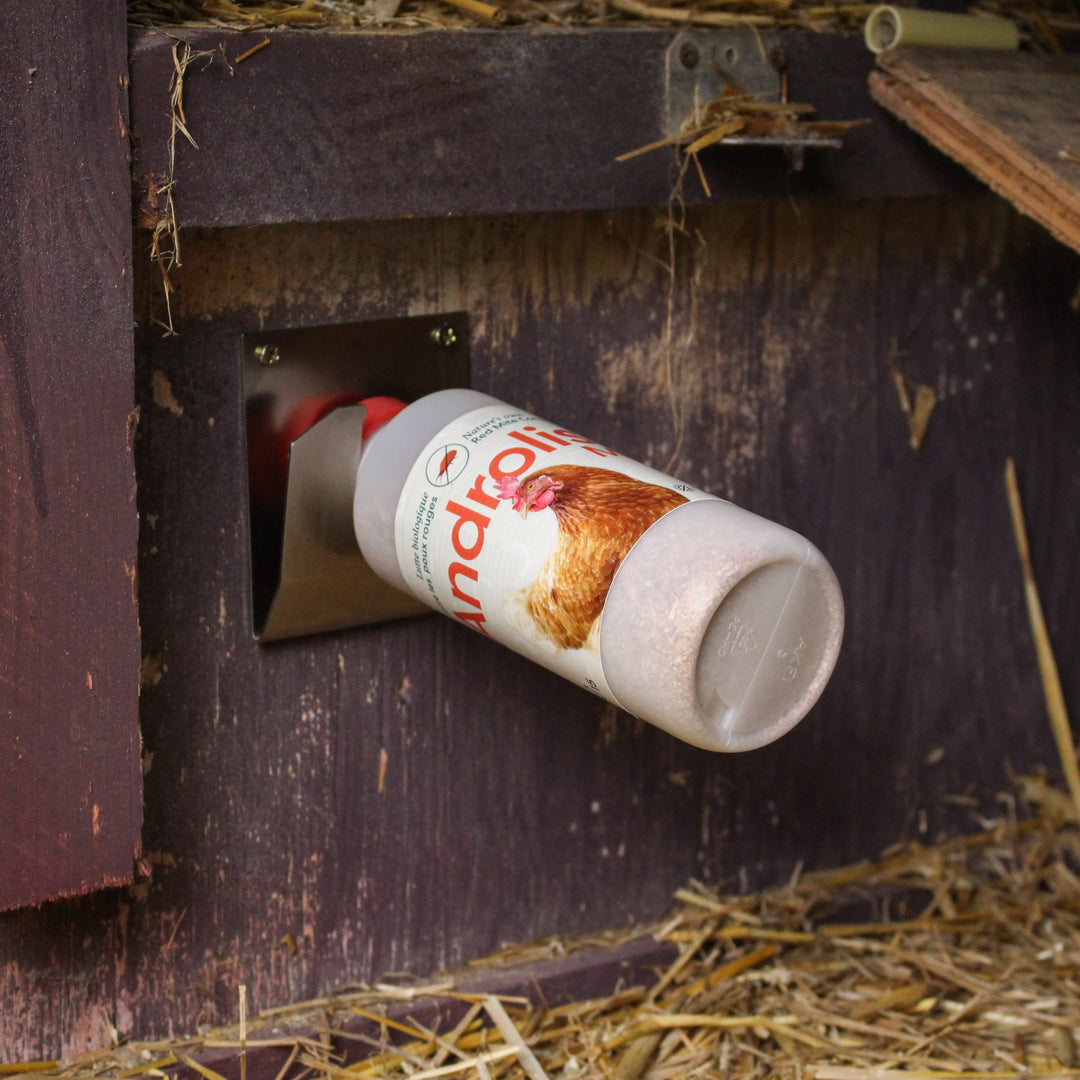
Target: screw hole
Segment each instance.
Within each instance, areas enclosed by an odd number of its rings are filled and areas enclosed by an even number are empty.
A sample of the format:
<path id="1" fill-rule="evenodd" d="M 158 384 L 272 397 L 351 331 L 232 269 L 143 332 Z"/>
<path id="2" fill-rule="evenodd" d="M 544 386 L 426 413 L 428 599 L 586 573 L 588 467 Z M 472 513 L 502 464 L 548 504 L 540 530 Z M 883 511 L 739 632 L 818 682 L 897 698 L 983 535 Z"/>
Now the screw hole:
<path id="1" fill-rule="evenodd" d="M 691 42 L 687 41 L 682 44 L 679 50 L 679 59 L 684 68 L 691 69 L 696 67 L 699 61 L 699 53 L 697 47 Z"/>
<path id="2" fill-rule="evenodd" d="M 724 49 L 723 56 L 726 63 L 733 64 L 737 62 L 738 58 L 738 49 L 733 45 L 727 45 Z"/>

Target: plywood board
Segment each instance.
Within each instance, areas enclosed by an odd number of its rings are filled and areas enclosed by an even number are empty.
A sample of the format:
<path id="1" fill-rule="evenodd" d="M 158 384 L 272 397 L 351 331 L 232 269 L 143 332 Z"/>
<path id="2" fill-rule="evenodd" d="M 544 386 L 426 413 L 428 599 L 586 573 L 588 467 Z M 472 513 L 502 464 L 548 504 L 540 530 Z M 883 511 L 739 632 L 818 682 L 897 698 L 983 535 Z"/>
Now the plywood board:
<path id="1" fill-rule="evenodd" d="M 996 191 L 1045 226 L 1059 240 L 1080 251 L 1080 57 L 945 50 L 911 49 L 885 54 L 879 59 L 880 69 L 870 75 L 873 98 Z"/>

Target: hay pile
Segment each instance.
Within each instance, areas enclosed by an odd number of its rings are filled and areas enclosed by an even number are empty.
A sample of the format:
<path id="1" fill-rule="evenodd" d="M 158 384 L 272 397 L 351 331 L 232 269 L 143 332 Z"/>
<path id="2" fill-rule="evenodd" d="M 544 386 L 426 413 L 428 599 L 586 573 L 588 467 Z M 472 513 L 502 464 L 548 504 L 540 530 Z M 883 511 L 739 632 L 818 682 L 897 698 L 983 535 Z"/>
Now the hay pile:
<path id="1" fill-rule="evenodd" d="M 802 27 L 817 32 L 832 30 L 861 31 L 862 23 L 877 3 L 852 0 L 581 0 L 128 0 L 128 21 L 133 28 L 217 28 L 233 30 L 297 29 L 465 29 L 477 27 L 578 28 L 625 26 L 680 27 L 684 26 L 774 28 Z M 1074 0 L 970 0 L 967 11 L 1010 19 L 1017 24 L 1024 45 L 1036 51 L 1061 52 L 1073 47 L 1080 32 L 1080 20 Z"/>
<path id="2" fill-rule="evenodd" d="M 801 25 L 820 30 L 835 26 L 856 27 L 875 5 L 834 0 L 704 0 L 694 3 L 678 0 L 647 3 L 642 0 L 418 0 L 188 0 L 129 0 L 128 19 L 132 27 L 212 27 L 234 29 L 263 29 L 283 27 L 346 29 L 406 29 L 429 28 L 458 29 L 480 26 L 593 27 L 620 25 L 671 26 L 675 25 L 775 27 Z"/>
<path id="3" fill-rule="evenodd" d="M 679 892 L 670 919 L 644 930 L 677 946 L 679 957 L 648 986 L 627 986 L 610 998 L 547 1009 L 532 1007 L 524 999 L 455 993 L 455 977 L 417 989 L 372 988 L 268 1012 L 237 1027 L 170 1044 L 132 1042 L 91 1055 L 68 1067 L 39 1062 L 33 1075 L 79 1080 L 157 1076 L 180 1066 L 188 1076 L 220 1080 L 218 1071 L 198 1059 L 208 1050 L 240 1052 L 275 1043 L 290 1050 L 279 1076 L 355 1080 L 679 1080 L 695 1077 L 747 1080 L 772 1076 L 788 1080 L 971 1080 L 1080 1075 L 1075 1041 L 1080 1025 L 1080 836 L 1073 801 L 1039 780 L 1027 778 L 1016 796 L 1002 797 L 1005 812 L 976 835 L 928 848 L 908 846 L 889 852 L 879 861 L 796 878 L 785 886 L 750 896 L 721 895 L 695 883 Z M 453 1028 L 434 1033 L 401 1008 L 401 1002 L 433 995 L 467 999 L 469 1008 Z M 485 968 L 596 946 L 594 939 L 550 941 L 483 960 Z M 381 1035 L 361 1047 L 333 1035 L 358 1015 L 374 1020 Z M 631 935 L 629 931 L 607 936 L 609 944 Z M 388 1005 L 403 1019 L 385 1019 Z"/>

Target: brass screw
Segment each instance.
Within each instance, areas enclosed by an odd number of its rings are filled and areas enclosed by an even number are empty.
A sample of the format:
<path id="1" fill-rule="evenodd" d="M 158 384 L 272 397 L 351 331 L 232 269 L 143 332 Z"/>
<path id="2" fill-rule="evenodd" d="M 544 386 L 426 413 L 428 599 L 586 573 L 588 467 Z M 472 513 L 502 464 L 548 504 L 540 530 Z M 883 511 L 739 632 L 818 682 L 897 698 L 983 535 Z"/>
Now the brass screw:
<path id="1" fill-rule="evenodd" d="M 276 346 L 263 344 L 255 347 L 254 354 L 259 363 L 265 366 L 273 366 L 280 362 L 280 351 Z"/>
<path id="2" fill-rule="evenodd" d="M 455 328 L 449 324 L 444 324 L 433 329 L 430 336 L 433 343 L 442 348 L 449 349 L 457 345 L 459 339 Z"/>

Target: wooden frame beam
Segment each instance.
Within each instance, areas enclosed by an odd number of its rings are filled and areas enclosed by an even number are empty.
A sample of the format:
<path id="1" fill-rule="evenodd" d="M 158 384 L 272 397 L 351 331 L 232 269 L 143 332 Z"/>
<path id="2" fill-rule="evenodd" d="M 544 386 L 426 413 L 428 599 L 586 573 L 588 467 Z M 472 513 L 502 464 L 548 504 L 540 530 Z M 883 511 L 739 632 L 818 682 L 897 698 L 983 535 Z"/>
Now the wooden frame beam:
<path id="1" fill-rule="evenodd" d="M 131 237 L 125 5 L 121 0 L 88 0 L 75 4 L 54 1 L 29 6 L 0 2 L 5 41 L 0 53 L 0 186 L 6 201 L 0 220 L 0 767 L 0 910 L 130 881 L 140 849 L 142 786 L 138 721 L 139 639 L 135 577 L 138 522 L 135 504 Z"/>
<path id="2" fill-rule="evenodd" d="M 256 39 L 232 31 L 136 32 L 132 41 L 132 112 L 137 141 L 136 181 L 147 224 L 156 224 L 164 209 L 161 188 L 172 178 L 178 218 L 183 225 L 220 227 L 275 223 L 619 208 L 667 203 L 677 169 L 670 148 L 621 162 L 616 157 L 665 136 L 665 54 L 677 34 L 675 30 L 593 29 L 552 32 L 497 30 L 358 33 L 274 31 L 259 36 L 270 43 L 241 61 Z M 874 59 L 859 39 L 786 31 L 774 37 L 787 68 L 790 99 L 814 104 L 821 119 L 870 119 L 870 124 L 846 135 L 844 150 L 812 150 L 796 173 L 778 149 L 716 148 L 704 156 L 709 185 L 718 199 L 777 198 L 823 195 L 877 196 L 928 193 L 961 184 L 960 171 L 882 114 L 869 98 L 866 81 Z M 175 134 L 175 163 L 169 159 L 174 131 L 169 87 L 185 52 L 198 57 L 184 70 L 182 103 L 186 125 L 199 148 Z M 704 199 L 697 177 L 688 177 L 684 193 L 690 202 Z M 723 40 L 726 30 L 693 31 Z"/>

